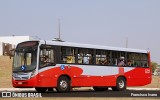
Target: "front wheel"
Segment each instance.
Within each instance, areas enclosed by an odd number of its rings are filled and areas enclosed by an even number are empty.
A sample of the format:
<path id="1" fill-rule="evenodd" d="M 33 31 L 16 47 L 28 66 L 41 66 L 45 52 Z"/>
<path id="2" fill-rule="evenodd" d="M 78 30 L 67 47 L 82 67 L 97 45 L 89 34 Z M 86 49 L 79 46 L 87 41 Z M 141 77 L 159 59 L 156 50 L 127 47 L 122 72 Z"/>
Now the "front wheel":
<path id="1" fill-rule="evenodd" d="M 67 77 L 63 76 L 62 76 L 58 79 L 57 86 L 56 90 L 59 92 L 66 92 L 70 91 L 71 87 L 70 85 L 70 81 Z"/>
<path id="2" fill-rule="evenodd" d="M 122 77 L 119 77 L 116 82 L 116 87 L 112 87 L 112 90 L 117 91 L 121 91 L 126 90 L 126 79 Z"/>

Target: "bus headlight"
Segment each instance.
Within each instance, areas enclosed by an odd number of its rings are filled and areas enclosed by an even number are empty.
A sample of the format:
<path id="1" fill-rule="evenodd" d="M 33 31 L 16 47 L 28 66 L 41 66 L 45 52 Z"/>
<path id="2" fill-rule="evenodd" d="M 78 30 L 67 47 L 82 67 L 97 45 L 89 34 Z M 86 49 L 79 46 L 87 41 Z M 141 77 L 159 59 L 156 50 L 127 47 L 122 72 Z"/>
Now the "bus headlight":
<path id="1" fill-rule="evenodd" d="M 35 76 L 36 72 L 36 70 L 35 70 L 31 72 L 31 78 Z"/>
<path id="2" fill-rule="evenodd" d="M 15 78 L 17 74 L 16 73 L 12 73 L 12 77 L 15 81 Z"/>

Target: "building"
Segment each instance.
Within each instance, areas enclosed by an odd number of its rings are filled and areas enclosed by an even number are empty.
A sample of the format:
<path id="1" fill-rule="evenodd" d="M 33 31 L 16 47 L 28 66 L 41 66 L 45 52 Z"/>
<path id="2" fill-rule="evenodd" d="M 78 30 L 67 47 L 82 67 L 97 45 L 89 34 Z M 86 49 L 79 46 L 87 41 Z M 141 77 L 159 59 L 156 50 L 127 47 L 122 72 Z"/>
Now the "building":
<path id="1" fill-rule="evenodd" d="M 0 42 L 0 55 L 3 55 L 3 44 L 4 43 Z"/>
<path id="2" fill-rule="evenodd" d="M 0 42 L 7 43 L 11 44 L 16 45 L 21 42 L 31 40 L 33 40 L 33 38 L 29 36 L 0 36 Z"/>
<path id="3" fill-rule="evenodd" d="M 35 39 L 29 36 L 0 36 L 0 55 L 9 55 L 10 51 L 11 50 L 15 48 L 17 44 L 24 41 L 35 40 Z"/>

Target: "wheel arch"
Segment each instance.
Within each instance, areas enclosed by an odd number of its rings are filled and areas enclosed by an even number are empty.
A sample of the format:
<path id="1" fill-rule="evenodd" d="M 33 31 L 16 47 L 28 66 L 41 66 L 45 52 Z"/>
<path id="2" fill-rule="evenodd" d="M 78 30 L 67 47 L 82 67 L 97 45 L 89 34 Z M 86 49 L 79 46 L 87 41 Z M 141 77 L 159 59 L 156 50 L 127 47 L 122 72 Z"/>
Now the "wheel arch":
<path id="1" fill-rule="evenodd" d="M 71 82 L 71 77 L 67 74 L 63 74 L 59 76 L 57 80 L 57 82 L 59 78 L 63 76 L 67 77 Z"/>
<path id="2" fill-rule="evenodd" d="M 127 80 L 126 76 L 123 75 L 119 75 L 121 76 L 118 76 L 116 80 L 121 77 L 125 79 L 125 80 L 127 84 Z"/>

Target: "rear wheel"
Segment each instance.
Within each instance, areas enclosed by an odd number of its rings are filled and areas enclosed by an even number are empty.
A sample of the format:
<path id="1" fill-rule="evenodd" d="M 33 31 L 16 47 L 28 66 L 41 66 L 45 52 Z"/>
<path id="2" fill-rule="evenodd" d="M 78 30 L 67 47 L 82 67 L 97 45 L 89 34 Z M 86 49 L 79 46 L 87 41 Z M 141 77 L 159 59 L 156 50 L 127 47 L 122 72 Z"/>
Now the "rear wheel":
<path id="1" fill-rule="evenodd" d="M 112 87 L 112 90 L 117 91 L 121 91 L 126 90 L 126 79 L 123 77 L 119 77 L 116 82 L 116 87 Z"/>
<path id="2" fill-rule="evenodd" d="M 94 87 L 92 88 L 96 91 L 103 91 L 108 90 L 108 87 Z"/>
<path id="3" fill-rule="evenodd" d="M 61 76 L 58 80 L 57 84 L 57 88 L 56 88 L 58 92 L 67 92 L 71 90 L 70 81 L 66 76 Z"/>
<path id="4" fill-rule="evenodd" d="M 48 88 L 40 87 L 35 87 L 35 88 L 37 92 L 42 93 L 46 91 L 47 89 Z"/>

